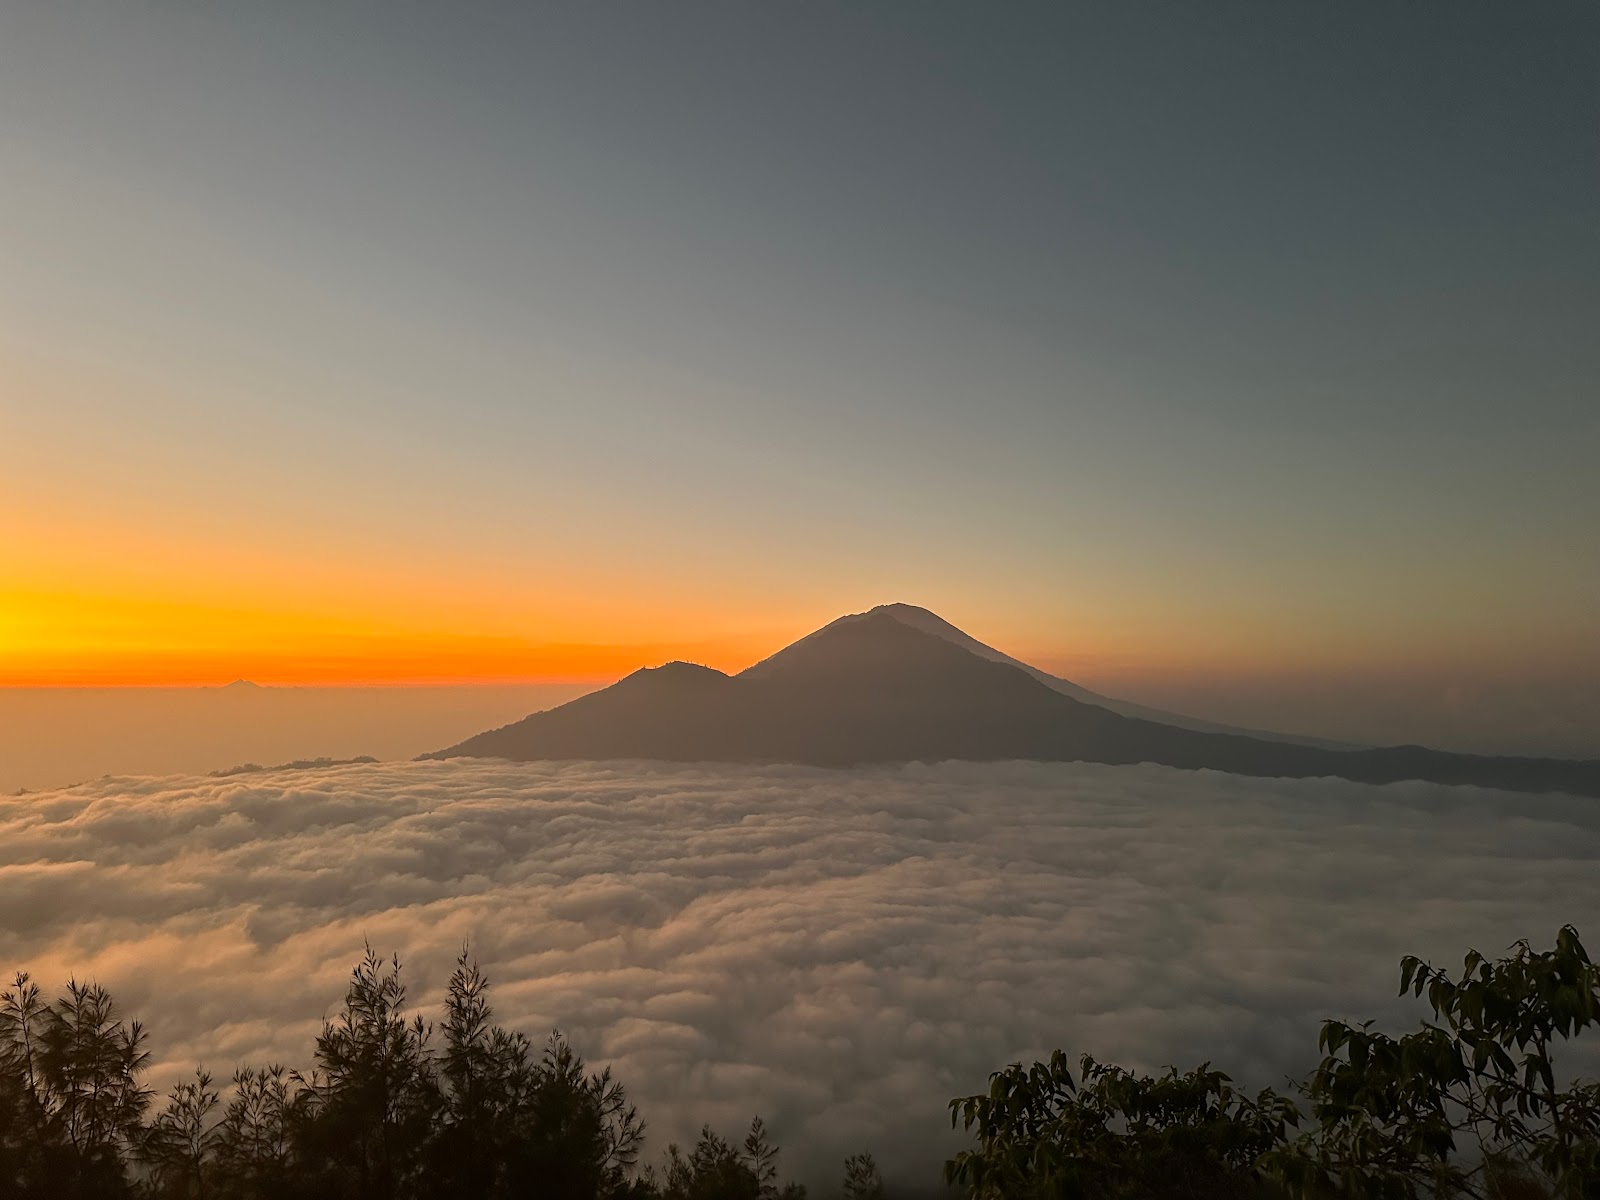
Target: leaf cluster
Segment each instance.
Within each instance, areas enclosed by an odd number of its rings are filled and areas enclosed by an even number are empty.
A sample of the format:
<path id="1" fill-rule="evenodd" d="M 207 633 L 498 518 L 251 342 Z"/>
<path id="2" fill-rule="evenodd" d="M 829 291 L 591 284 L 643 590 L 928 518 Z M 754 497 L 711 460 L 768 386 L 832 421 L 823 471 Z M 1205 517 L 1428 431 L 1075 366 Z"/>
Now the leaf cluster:
<path id="1" fill-rule="evenodd" d="M 990 1092 L 951 1101 L 952 1121 L 975 1135 L 978 1147 L 958 1153 L 946 1166 L 946 1179 L 980 1200 L 1002 1197 L 1111 1200 L 1148 1196 L 1195 1197 L 1249 1196 L 1260 1192 L 1264 1183 L 1256 1163 L 1300 1119 L 1296 1105 L 1268 1089 L 1252 1097 L 1235 1089 L 1229 1077 L 1205 1064 L 1182 1075 L 1174 1068 L 1159 1076 L 1139 1075 L 1083 1056 L 1076 1081 L 1063 1053 L 1057 1050 L 1048 1061 L 1025 1069 L 1017 1063 L 991 1076 Z"/>
<path id="2" fill-rule="evenodd" d="M 999 1197 L 1099 1198 L 1249 1196 L 1337 1197 L 1406 1200 L 1439 1198 L 1600 1200 L 1600 1083 L 1583 1080 L 1562 1085 L 1552 1048 L 1600 1022 L 1600 972 L 1569 925 L 1545 952 L 1518 941 L 1499 961 L 1469 951 L 1458 975 L 1409 956 L 1401 962 L 1400 994 L 1426 999 L 1432 1015 L 1414 1031 L 1395 1038 L 1366 1023 L 1324 1022 L 1320 1035 L 1321 1063 L 1299 1089 L 1306 1107 L 1269 1089 L 1247 1098 L 1208 1063 L 1185 1074 L 1138 1075 L 1083 1057 L 1078 1081 L 1059 1050 L 1047 1062 L 995 1072 L 988 1093 L 952 1100 L 951 1116 L 977 1140 L 947 1163 L 946 1178 L 977 1200 Z"/>
<path id="3" fill-rule="evenodd" d="M 1573 926 L 1559 930 L 1552 949 L 1538 953 L 1522 940 L 1497 962 L 1470 950 L 1458 975 L 1408 956 L 1401 963 L 1400 993 L 1425 999 L 1433 1016 L 1409 1034 L 1394 1038 L 1362 1023 L 1325 1022 L 1319 1040 L 1324 1057 L 1305 1088 L 1317 1126 L 1306 1139 L 1274 1157 L 1281 1173 L 1303 1187 L 1385 1197 L 1437 1195 L 1494 1198 L 1517 1188 L 1570 1199 L 1600 1196 L 1600 1083 L 1579 1081 L 1560 1088 L 1552 1048 L 1600 1022 L 1600 969 L 1591 962 Z"/>

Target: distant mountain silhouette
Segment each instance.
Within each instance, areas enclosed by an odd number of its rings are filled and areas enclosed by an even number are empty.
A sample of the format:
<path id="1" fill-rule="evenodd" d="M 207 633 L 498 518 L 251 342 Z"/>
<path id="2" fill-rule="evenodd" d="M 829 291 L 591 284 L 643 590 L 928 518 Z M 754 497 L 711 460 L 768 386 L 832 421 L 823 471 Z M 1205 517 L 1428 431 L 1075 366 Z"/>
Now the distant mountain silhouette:
<path id="1" fill-rule="evenodd" d="M 253 763 L 246 763 L 225 769 L 212 771 L 207 774 L 213 778 L 226 778 L 246 774 L 299 770 L 318 770 L 336 766 L 373 764 L 380 761 L 376 757 L 364 755 L 350 758 L 338 759 L 324 756 L 313 759 L 303 759 L 270 766 Z"/>
<path id="2" fill-rule="evenodd" d="M 1128 764 L 1141 762 L 1270 777 L 1336 777 L 1370 783 L 1415 780 L 1600 796 L 1600 762 L 1462 755 L 1411 746 L 1365 749 L 1336 749 L 1184 727 L 1128 715 L 1075 697 L 1024 665 L 924 628 L 935 615 L 909 606 L 888 606 L 832 623 L 735 677 L 682 661 L 637 671 L 610 687 L 423 757 L 498 757 L 516 760 L 637 758 L 679 761 L 780 762 L 835 766 L 884 762 L 1013 759 Z"/>

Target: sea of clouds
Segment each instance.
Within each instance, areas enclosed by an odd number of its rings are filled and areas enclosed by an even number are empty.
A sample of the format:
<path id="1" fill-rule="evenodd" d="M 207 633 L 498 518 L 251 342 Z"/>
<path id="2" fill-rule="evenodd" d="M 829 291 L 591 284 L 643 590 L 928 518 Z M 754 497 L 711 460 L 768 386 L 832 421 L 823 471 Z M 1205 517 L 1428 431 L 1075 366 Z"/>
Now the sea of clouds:
<path id="1" fill-rule="evenodd" d="M 415 1002 L 434 1007 L 464 938 L 492 978 L 498 1019 L 537 1038 L 558 1025 L 593 1063 L 612 1063 L 649 1122 L 649 1159 L 707 1122 L 733 1135 L 758 1111 L 783 1145 L 787 1171 L 826 1185 L 843 1155 L 868 1146 L 889 1174 L 929 1179 L 952 1146 L 946 1100 L 982 1088 L 991 1069 L 1061 1048 L 1147 1069 L 1209 1059 L 1255 1087 L 1314 1066 L 1319 1019 L 1377 1017 L 1396 1030 L 1420 1017 L 1418 1002 L 1395 1000 L 1398 957 L 1409 952 L 1455 963 L 1469 945 L 1494 953 L 1522 936 L 1544 945 L 1568 921 L 1600 945 L 1600 803 L 1412 783 L 1374 787 L 1332 780 L 1263 780 L 1154 767 L 958 763 L 851 770 L 626 763 L 550 764 L 450 761 L 267 772 L 224 778 L 118 778 L 0 801 L 0 969 L 27 969 L 52 989 L 70 974 L 100 979 L 151 1032 L 154 1082 L 165 1086 L 199 1060 L 223 1077 L 240 1061 L 306 1065 L 322 1017 L 336 1009 L 362 944 L 400 953 Z"/>

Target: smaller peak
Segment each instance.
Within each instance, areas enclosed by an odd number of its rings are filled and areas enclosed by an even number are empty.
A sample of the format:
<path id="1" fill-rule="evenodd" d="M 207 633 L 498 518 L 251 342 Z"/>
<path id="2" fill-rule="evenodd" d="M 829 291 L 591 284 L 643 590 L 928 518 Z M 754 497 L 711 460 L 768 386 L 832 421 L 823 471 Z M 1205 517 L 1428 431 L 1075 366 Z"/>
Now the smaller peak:
<path id="1" fill-rule="evenodd" d="M 656 667 L 641 668 L 627 676 L 622 682 L 633 681 L 659 683 L 688 682 L 728 678 L 723 673 L 707 666 L 680 660 L 675 660 Z"/>

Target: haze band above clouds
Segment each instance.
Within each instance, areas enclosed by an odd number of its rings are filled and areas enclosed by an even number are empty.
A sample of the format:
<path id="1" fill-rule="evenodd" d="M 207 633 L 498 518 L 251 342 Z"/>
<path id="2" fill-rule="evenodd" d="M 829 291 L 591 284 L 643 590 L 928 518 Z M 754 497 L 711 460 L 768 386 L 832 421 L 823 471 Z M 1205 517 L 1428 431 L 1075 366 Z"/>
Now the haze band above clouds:
<path id="1" fill-rule="evenodd" d="M 498 1018 L 537 1037 L 558 1025 L 593 1062 L 613 1062 L 650 1124 L 649 1160 L 708 1121 L 731 1133 L 760 1111 L 785 1148 L 785 1167 L 817 1182 L 832 1180 L 842 1155 L 869 1146 L 890 1173 L 926 1178 L 951 1145 L 945 1101 L 983 1086 L 989 1070 L 1058 1047 L 1148 1069 L 1209 1059 L 1255 1086 L 1314 1065 L 1316 1022 L 1327 1015 L 1411 1024 L 1417 1006 L 1392 999 L 1400 954 L 1456 961 L 1469 944 L 1493 953 L 1520 936 L 1544 943 L 1564 921 L 1600 940 L 1600 806 L 1590 801 L 1427 785 L 1263 780 L 1153 767 L 956 763 L 842 771 L 802 768 L 446 761 L 204 778 L 115 778 L 0 803 L 0 967 L 28 969 L 52 990 L 70 973 L 99 978 L 149 1027 L 161 1087 L 200 1060 L 223 1076 L 238 1062 L 306 1062 L 321 1016 L 336 1007 L 363 941 L 401 954 L 415 999 L 432 1008 L 465 937 L 492 978 Z"/>

